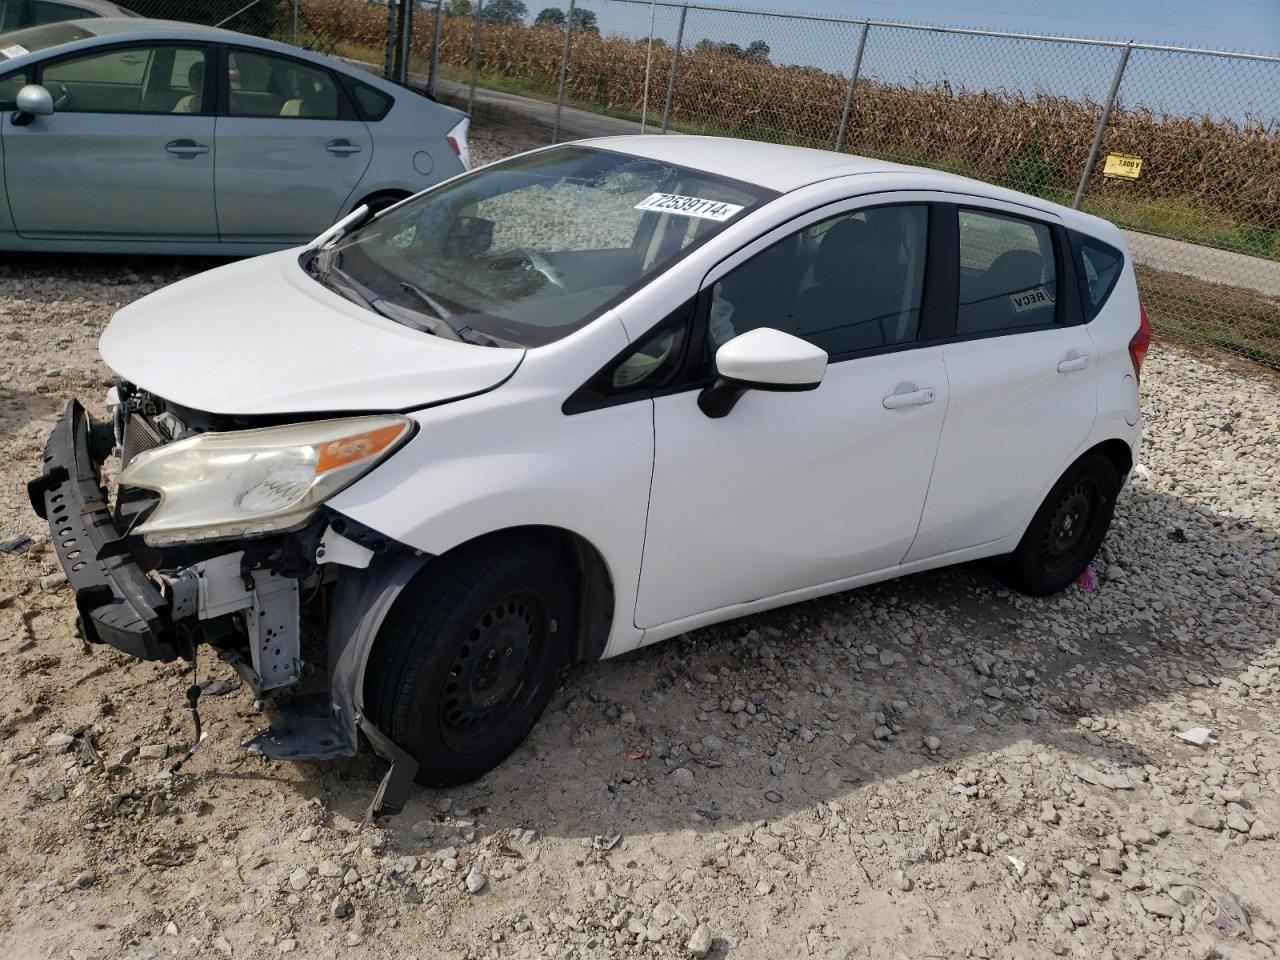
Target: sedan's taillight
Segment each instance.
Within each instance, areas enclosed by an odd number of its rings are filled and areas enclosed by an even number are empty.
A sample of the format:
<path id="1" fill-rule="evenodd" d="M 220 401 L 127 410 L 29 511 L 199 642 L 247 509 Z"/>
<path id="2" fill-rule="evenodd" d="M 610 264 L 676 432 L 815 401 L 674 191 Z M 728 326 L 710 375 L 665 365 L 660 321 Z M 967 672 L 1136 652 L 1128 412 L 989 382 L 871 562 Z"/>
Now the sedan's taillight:
<path id="1" fill-rule="evenodd" d="M 1140 326 L 1129 342 L 1128 348 L 1134 370 L 1135 378 L 1140 379 L 1141 368 L 1150 348 L 1152 332 L 1145 306 L 1139 300 Z"/>
<path id="2" fill-rule="evenodd" d="M 450 147 L 461 161 L 464 169 L 470 169 L 470 160 L 468 139 L 469 119 L 464 118 L 448 132 L 446 139 Z"/>

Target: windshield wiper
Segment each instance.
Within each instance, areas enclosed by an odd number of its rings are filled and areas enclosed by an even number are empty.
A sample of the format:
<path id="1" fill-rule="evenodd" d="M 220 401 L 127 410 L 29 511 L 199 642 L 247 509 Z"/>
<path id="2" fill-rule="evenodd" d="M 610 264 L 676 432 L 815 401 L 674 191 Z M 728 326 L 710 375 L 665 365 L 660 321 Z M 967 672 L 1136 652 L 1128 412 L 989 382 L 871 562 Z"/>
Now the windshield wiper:
<path id="1" fill-rule="evenodd" d="M 438 319 L 442 321 L 459 340 L 474 344 L 488 346 L 499 346 L 498 342 L 492 338 L 480 333 L 470 326 L 465 324 L 455 326 L 450 319 L 455 315 L 453 311 L 449 310 L 443 303 L 430 293 L 410 282 L 401 280 L 400 284 L 401 288 L 414 295 L 434 311 Z"/>

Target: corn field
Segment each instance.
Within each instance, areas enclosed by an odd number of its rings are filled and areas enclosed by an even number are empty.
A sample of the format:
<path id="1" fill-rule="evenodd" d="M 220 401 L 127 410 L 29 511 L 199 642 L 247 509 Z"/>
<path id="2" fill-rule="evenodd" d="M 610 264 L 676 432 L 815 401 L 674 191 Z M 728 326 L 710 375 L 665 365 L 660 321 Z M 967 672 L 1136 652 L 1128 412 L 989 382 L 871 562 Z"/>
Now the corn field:
<path id="1" fill-rule="evenodd" d="M 947 83 L 903 85 L 859 80 L 845 143 L 848 151 L 954 171 L 1068 203 L 1085 164 L 1102 106 L 1092 100 L 1004 91 L 970 90 Z M 1157 203 L 1161 219 L 1177 218 L 1176 200 L 1188 219 L 1218 219 L 1231 227 L 1228 245 L 1256 255 L 1280 259 L 1280 127 L 1274 117 L 1175 116 L 1122 102 L 1112 112 L 1101 150 L 1143 156 L 1143 175 L 1137 183 L 1104 181 L 1100 163 L 1089 184 L 1090 198 L 1110 212 Z M 698 48 L 681 50 L 670 113 L 673 129 L 724 134 L 830 148 L 839 125 L 849 78 L 816 68 L 752 62 Z M 639 116 L 643 103 L 648 41 L 581 31 L 572 37 L 565 91 L 567 101 L 621 116 Z M 558 28 L 482 23 L 477 65 L 483 78 L 504 80 L 534 92 L 556 92 L 564 35 Z M 353 46 L 380 49 L 386 41 L 386 7 L 357 0 L 301 0 L 309 27 Z M 462 72 L 470 68 L 475 30 L 471 17 L 445 16 L 441 35 L 440 64 Z M 661 40 L 653 48 L 648 116 L 661 116 L 675 48 Z M 426 56 L 432 46 L 433 14 L 428 7 L 415 18 L 412 50 Z"/>

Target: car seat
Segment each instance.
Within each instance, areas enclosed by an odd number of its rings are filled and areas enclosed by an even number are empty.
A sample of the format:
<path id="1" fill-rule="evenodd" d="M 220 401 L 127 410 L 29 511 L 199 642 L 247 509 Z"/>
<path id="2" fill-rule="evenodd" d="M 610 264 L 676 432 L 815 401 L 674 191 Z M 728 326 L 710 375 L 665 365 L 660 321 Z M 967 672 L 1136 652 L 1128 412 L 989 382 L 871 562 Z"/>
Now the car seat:
<path id="1" fill-rule="evenodd" d="M 179 99 L 172 109 L 171 113 L 180 114 L 195 114 L 201 112 L 204 77 L 204 64 L 202 60 L 198 60 L 190 65 L 187 76 L 187 82 L 188 88 L 191 92 Z"/>

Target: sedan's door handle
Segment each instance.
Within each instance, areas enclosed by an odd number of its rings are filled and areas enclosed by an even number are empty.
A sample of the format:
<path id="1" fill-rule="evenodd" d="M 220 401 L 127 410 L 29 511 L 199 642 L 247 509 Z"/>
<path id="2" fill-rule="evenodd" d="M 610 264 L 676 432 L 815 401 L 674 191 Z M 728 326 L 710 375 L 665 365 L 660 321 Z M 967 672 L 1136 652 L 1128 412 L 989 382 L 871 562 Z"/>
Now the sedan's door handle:
<path id="1" fill-rule="evenodd" d="M 337 139 L 329 141 L 325 145 L 325 149 L 329 152 L 336 155 L 344 156 L 360 152 L 362 147 L 345 139 Z"/>
<path id="2" fill-rule="evenodd" d="M 208 153 L 210 148 L 191 139 L 184 138 L 171 141 L 165 145 L 165 150 L 170 153 L 182 157 L 193 157 L 203 154 Z"/>
<path id="3" fill-rule="evenodd" d="M 934 388 L 920 387 L 912 383 L 904 383 L 898 385 L 893 393 L 884 397 L 882 403 L 885 408 L 890 410 L 923 405 L 931 403 L 935 400 L 936 394 Z"/>
<path id="4" fill-rule="evenodd" d="M 1085 369 L 1090 364 L 1090 359 L 1089 355 L 1072 350 L 1058 363 L 1056 368 L 1059 373 L 1069 373 Z"/>

